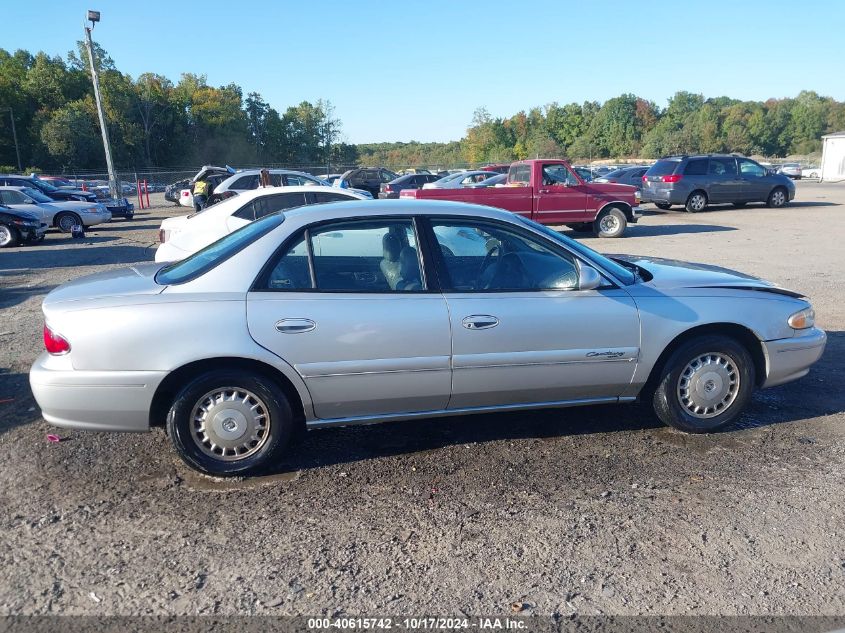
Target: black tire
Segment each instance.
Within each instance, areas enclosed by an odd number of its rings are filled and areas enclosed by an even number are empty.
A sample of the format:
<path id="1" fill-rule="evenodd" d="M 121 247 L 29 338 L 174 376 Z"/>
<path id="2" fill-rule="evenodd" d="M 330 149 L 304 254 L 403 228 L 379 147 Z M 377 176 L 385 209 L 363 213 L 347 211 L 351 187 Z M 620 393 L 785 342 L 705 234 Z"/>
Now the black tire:
<path id="1" fill-rule="evenodd" d="M 708 201 L 706 193 L 700 190 L 696 190 L 691 193 L 685 204 L 686 211 L 690 213 L 694 213 L 702 211 L 707 207 Z"/>
<path id="2" fill-rule="evenodd" d="M 261 375 L 247 371 L 214 370 L 200 375 L 189 382 L 176 396 L 167 417 L 167 433 L 180 456 L 189 467 L 204 473 L 217 476 L 254 475 L 278 460 L 289 445 L 294 425 L 294 421 L 289 401 L 281 389 L 271 380 Z M 259 430 L 254 447 L 240 446 L 246 451 L 243 457 L 236 456 L 239 449 L 233 448 L 228 460 L 219 453 L 212 457 L 208 452 L 216 452 L 210 447 L 211 438 L 195 427 L 192 418 L 194 409 L 216 390 L 234 390 L 251 393 L 237 395 L 255 398 L 261 406 L 256 409 L 256 413 L 265 412 L 266 428 L 263 433 Z M 222 410 L 208 421 L 210 425 L 213 420 L 217 429 L 227 423 L 233 424 L 236 433 L 238 423 L 233 416 Z M 240 438 L 236 438 L 233 443 L 250 441 Z M 207 442 L 205 450 L 201 449 L 202 439 Z M 236 407 L 237 400 L 232 400 L 232 408 Z M 220 419 L 220 415 L 228 415 L 227 419 Z"/>
<path id="3" fill-rule="evenodd" d="M 673 352 L 662 367 L 652 401 L 654 410 L 659 419 L 668 425 L 688 433 L 706 433 L 713 432 L 727 425 L 740 415 L 749 403 L 755 382 L 755 369 L 753 361 L 747 349 L 735 339 L 720 335 L 703 335 L 690 339 Z M 709 381 L 707 385 L 715 382 L 717 388 L 725 384 L 722 375 L 731 373 L 730 367 L 739 384 L 732 393 L 728 385 L 723 399 L 710 405 L 697 415 L 692 412 L 695 404 L 692 400 L 682 401 L 682 373 L 686 378 L 683 388 L 700 402 L 702 397 L 696 386 L 703 380 Z M 709 358 L 700 371 L 705 373 L 696 375 L 698 370 L 688 373 L 693 363 L 700 362 L 705 358 Z M 707 373 L 707 363 L 717 367 L 716 371 Z M 723 365 L 711 361 L 717 357 L 727 362 Z M 702 385 L 702 389 L 706 390 L 708 386 Z"/>
<path id="4" fill-rule="evenodd" d="M 600 213 L 593 224 L 593 231 L 596 236 L 602 238 L 617 238 L 624 235 L 627 225 L 627 219 L 623 211 L 616 207 L 610 207 Z"/>
<path id="5" fill-rule="evenodd" d="M 742 208 L 746 206 L 747 204 L 747 202 L 733 202 L 732 205 L 735 208 Z"/>
<path id="6" fill-rule="evenodd" d="M 0 248 L 12 247 L 17 246 L 20 242 L 20 235 L 16 228 L 4 224 L 0 224 Z"/>
<path id="7" fill-rule="evenodd" d="M 659 209 L 664 210 L 668 210 L 670 209 L 672 205 L 668 203 L 655 203 L 655 206 Z"/>
<path id="8" fill-rule="evenodd" d="M 787 190 L 783 187 L 777 187 L 772 190 L 767 199 L 767 206 L 771 208 L 780 208 L 787 205 L 789 201 Z"/>
<path id="9" fill-rule="evenodd" d="M 83 225 L 81 218 L 77 214 L 70 212 L 61 212 L 54 217 L 54 226 L 64 233 L 70 233 L 73 225 Z"/>

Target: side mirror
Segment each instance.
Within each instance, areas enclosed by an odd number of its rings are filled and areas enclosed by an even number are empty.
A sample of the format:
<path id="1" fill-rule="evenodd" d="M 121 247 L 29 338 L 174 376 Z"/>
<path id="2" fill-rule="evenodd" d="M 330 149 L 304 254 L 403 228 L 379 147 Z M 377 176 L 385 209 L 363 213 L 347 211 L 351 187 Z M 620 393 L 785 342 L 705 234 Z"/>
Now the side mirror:
<path id="1" fill-rule="evenodd" d="M 578 290 L 592 290 L 602 285 L 602 279 L 600 273 L 593 267 L 578 261 Z"/>

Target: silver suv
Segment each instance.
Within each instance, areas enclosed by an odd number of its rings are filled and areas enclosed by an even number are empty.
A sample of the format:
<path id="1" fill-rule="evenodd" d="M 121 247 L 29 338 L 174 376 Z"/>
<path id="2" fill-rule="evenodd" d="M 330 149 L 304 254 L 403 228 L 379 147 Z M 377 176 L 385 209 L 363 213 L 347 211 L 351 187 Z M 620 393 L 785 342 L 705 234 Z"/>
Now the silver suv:
<path id="1" fill-rule="evenodd" d="M 209 205 L 243 191 L 258 189 L 261 169 L 244 169 L 233 174 L 214 187 Z M 321 186 L 323 183 L 313 176 L 302 172 L 280 169 L 268 169 L 272 186 Z"/>
<path id="2" fill-rule="evenodd" d="M 668 209 L 673 205 L 683 205 L 688 212 L 704 211 L 708 204 L 730 203 L 739 208 L 750 202 L 764 202 L 771 207 L 782 207 L 795 197 L 795 184 L 783 174 L 773 174 L 756 162 L 745 157 L 730 155 L 697 155 L 693 156 L 673 156 L 658 160 L 644 175 L 641 196 L 642 202 L 653 202 L 659 209 Z"/>

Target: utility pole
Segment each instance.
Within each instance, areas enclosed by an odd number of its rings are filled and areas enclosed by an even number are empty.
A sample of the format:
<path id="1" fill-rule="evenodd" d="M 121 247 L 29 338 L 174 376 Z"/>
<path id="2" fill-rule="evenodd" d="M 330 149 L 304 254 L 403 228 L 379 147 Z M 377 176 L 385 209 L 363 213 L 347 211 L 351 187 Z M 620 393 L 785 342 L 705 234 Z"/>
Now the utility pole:
<path id="1" fill-rule="evenodd" d="M 4 109 L 9 109 L 12 132 L 16 154 L 18 171 L 22 173 L 22 166 L 19 149 L 18 140 L 16 133 L 15 121 L 14 118 L 13 109 L 9 107 Z"/>
<path id="2" fill-rule="evenodd" d="M 111 197 L 114 199 L 120 198 L 121 191 L 118 187 L 118 183 L 113 164 L 109 137 L 100 92 L 98 74 L 94 57 L 94 53 L 91 34 L 96 22 L 100 21 L 100 12 L 89 10 L 87 13 L 87 19 L 91 22 L 91 26 L 84 25 L 86 40 L 86 46 L 88 51 L 96 104 L 99 118 L 109 178 L 109 189 Z"/>

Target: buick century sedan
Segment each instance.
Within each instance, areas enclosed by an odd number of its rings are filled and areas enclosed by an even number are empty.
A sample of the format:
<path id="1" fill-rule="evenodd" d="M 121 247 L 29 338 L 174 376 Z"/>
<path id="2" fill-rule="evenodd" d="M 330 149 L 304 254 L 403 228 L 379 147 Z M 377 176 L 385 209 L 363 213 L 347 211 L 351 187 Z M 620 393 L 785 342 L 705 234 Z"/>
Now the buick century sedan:
<path id="1" fill-rule="evenodd" d="M 655 259 L 604 256 L 526 218 L 493 208 L 450 202 L 395 201 L 341 202 L 289 210 L 257 219 L 178 263 L 140 265 L 85 277 L 54 289 L 43 302 L 45 350 L 31 368 L 30 383 L 45 420 L 59 426 L 96 431 L 144 431 L 164 425 L 176 450 L 190 467 L 215 475 L 253 474 L 280 458 L 299 429 L 496 411 L 646 401 L 661 421 L 688 433 L 712 432 L 730 423 L 747 407 L 754 389 L 775 386 L 804 376 L 823 351 L 827 335 L 815 327 L 813 308 L 801 295 L 745 275 L 710 266 Z"/>

